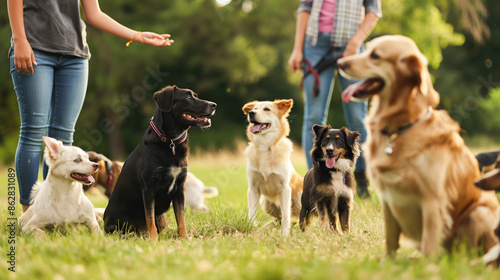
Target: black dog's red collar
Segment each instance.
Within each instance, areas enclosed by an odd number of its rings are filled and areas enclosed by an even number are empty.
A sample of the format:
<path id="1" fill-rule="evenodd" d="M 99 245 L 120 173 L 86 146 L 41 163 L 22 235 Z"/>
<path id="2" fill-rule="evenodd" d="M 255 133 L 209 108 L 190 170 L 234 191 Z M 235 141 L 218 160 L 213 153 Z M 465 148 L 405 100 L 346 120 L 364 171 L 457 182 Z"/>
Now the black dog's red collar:
<path id="1" fill-rule="evenodd" d="M 165 143 L 170 142 L 170 146 L 169 146 L 172 150 L 172 152 L 175 156 L 175 145 L 174 141 L 178 142 L 179 145 L 187 140 L 187 131 L 186 131 L 179 137 L 175 139 L 169 138 L 168 138 L 163 134 L 160 131 L 155 124 L 153 118 L 154 118 L 153 116 L 150 120 L 150 125 L 155 132 L 163 143 L 164 141 Z"/>

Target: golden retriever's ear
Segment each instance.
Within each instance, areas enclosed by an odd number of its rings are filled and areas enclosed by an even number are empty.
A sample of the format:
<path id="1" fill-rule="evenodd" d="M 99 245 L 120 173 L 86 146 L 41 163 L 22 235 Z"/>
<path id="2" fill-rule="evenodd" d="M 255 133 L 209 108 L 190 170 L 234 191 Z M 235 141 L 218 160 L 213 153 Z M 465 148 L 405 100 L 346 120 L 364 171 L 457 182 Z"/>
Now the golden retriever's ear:
<path id="1" fill-rule="evenodd" d="M 253 102 L 249 102 L 244 105 L 242 109 L 245 115 L 247 115 L 254 107 L 258 101 L 251 101 Z"/>
<path id="2" fill-rule="evenodd" d="M 175 86 L 175 85 L 173 86 L 168 86 L 158 91 L 154 94 L 154 98 L 157 105 L 159 109 L 166 112 L 170 112 L 173 106 L 174 96 L 175 91 L 179 89 Z"/>
<path id="3" fill-rule="evenodd" d="M 427 98 L 429 105 L 435 108 L 439 103 L 439 94 L 435 90 L 433 86 L 431 78 L 429 72 L 427 68 L 428 63 L 427 59 L 424 55 L 416 53 L 406 54 L 401 55 L 398 64 L 398 66 L 401 72 L 410 77 L 414 77 L 420 93 Z"/>
<path id="4" fill-rule="evenodd" d="M 276 105 L 279 111 L 281 116 L 285 116 L 288 115 L 288 114 L 291 109 L 293 105 L 293 99 L 289 99 L 285 100 L 275 100 L 274 102 Z"/>

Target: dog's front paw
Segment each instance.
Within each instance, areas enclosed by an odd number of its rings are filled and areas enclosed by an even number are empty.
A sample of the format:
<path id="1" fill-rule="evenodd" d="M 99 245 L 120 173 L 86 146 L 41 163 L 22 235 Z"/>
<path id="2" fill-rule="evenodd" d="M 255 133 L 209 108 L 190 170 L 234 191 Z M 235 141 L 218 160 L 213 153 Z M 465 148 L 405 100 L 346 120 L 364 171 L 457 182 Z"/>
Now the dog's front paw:
<path id="1" fill-rule="evenodd" d="M 41 229 L 39 228 L 35 228 L 33 231 L 36 237 L 41 239 L 46 237 L 46 233 Z"/>

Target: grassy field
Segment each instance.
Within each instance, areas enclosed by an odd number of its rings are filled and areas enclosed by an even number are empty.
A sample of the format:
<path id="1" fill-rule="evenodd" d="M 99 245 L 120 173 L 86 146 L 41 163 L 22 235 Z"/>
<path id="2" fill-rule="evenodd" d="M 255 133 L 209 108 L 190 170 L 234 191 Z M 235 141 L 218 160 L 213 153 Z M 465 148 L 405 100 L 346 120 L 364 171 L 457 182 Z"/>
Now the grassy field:
<path id="1" fill-rule="evenodd" d="M 0 279 L 143 279 L 147 277 L 151 279 L 468 279 L 500 279 L 500 271 L 484 266 L 476 255 L 462 251 L 451 254 L 442 253 L 430 258 L 424 258 L 409 245 L 399 249 L 396 259 L 389 259 L 384 256 L 384 233 L 379 201 L 373 193 L 370 200 L 356 200 L 350 234 L 330 234 L 319 228 L 317 219 L 302 233 L 295 224 L 289 237 L 282 237 L 280 227 L 266 227 L 269 217 L 260 211 L 258 218 L 259 226 L 252 226 L 246 219 L 246 193 L 247 185 L 245 172 L 246 164 L 241 154 L 225 153 L 214 155 L 190 157 L 190 170 L 208 185 L 216 186 L 221 194 L 217 197 L 205 200 L 211 211 L 207 214 L 200 214 L 187 210 L 186 219 L 188 231 L 193 240 L 187 242 L 178 238 L 172 210 L 167 213 L 168 229 L 161 234 L 157 243 L 135 236 L 120 237 L 116 235 L 92 236 L 86 228 L 75 228 L 66 233 L 55 232 L 49 233 L 47 238 L 40 240 L 32 236 L 15 236 L 16 255 L 15 274 L 7 270 L 11 266 L 4 260 L 10 252 L 7 204 L 7 168 L 0 169 L 0 217 L 3 222 L 0 228 L 0 251 L 4 261 L 0 262 Z M 101 195 L 93 194 L 91 198 L 96 207 L 106 207 L 107 200 Z M 293 159 L 299 173 L 305 174 L 306 166 L 298 153 Z M 18 218 L 21 212 L 18 204 L 15 214 Z"/>

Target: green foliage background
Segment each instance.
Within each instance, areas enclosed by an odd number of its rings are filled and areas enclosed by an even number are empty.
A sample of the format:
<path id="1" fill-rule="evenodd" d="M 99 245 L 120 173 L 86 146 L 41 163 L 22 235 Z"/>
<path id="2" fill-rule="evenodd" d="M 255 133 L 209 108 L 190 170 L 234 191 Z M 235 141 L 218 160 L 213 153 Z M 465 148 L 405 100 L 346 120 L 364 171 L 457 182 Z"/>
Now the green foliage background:
<path id="1" fill-rule="evenodd" d="M 154 110 L 153 93 L 164 86 L 174 84 L 192 89 L 203 98 L 218 102 L 218 109 L 211 129 L 197 136 L 202 131 L 191 129 L 191 147 L 213 149 L 232 148 L 238 140 L 244 140 L 245 118 L 241 111 L 242 104 L 252 100 L 272 100 L 278 98 L 293 98 L 295 102 L 290 117 L 292 139 L 300 143 L 303 100 L 299 85 L 300 75 L 291 75 L 286 64 L 292 49 L 298 1 L 282 0 L 236 0 L 221 8 L 214 0 L 173 0 L 169 1 L 145 0 L 139 2 L 130 0 L 100 1 L 102 10 L 121 23 L 137 30 L 170 33 L 175 42 L 170 48 L 157 48 L 136 43 L 125 48 L 126 40 L 109 35 L 88 25 L 87 32 L 92 54 L 87 98 L 76 128 L 75 143 L 85 149 L 98 151 L 117 159 L 124 159 L 140 139 Z M 442 97 L 441 107 L 458 120 L 469 135 L 484 134 L 498 138 L 500 134 L 500 122 L 495 122 L 490 115 L 500 108 L 499 102 L 489 95 L 489 89 L 500 86 L 500 79 L 496 65 L 500 55 L 498 51 L 500 45 L 499 9 L 494 0 L 484 0 L 490 15 L 486 21 L 491 30 L 491 38 L 482 45 L 476 44 L 465 30 L 456 1 L 448 0 L 432 1 L 428 0 L 410 1 L 382 0 L 384 16 L 379 22 L 371 37 L 387 34 L 402 34 L 412 37 L 429 60 L 436 86 Z M 0 14 L 0 54 L 0 99 L 0 161 L 8 164 L 13 161 L 19 128 L 17 101 L 10 77 L 7 50 L 9 46 L 10 31 L 5 3 Z M 328 122 L 334 126 L 344 125 L 338 89 L 336 89 L 332 103 Z"/>

